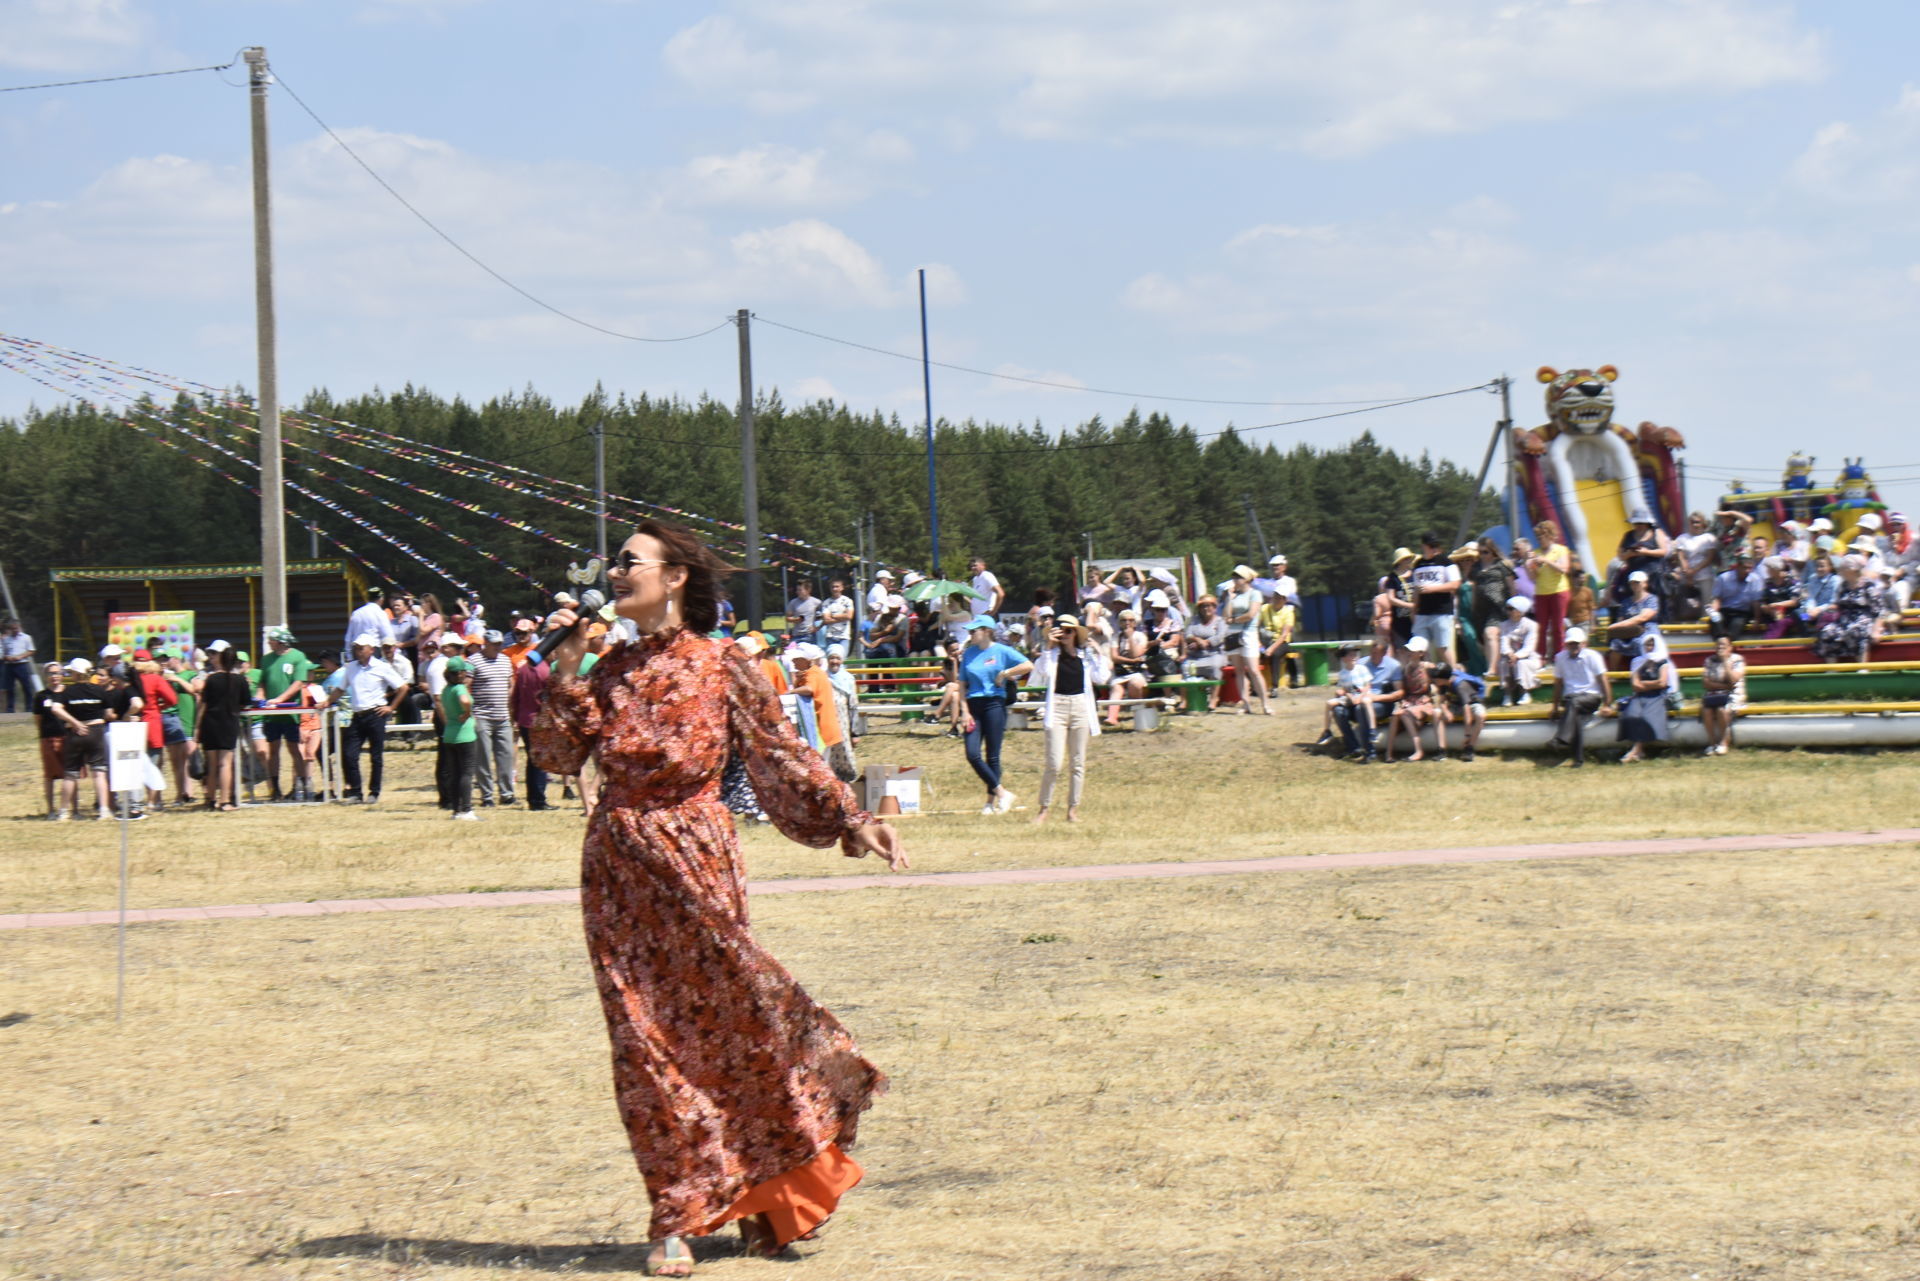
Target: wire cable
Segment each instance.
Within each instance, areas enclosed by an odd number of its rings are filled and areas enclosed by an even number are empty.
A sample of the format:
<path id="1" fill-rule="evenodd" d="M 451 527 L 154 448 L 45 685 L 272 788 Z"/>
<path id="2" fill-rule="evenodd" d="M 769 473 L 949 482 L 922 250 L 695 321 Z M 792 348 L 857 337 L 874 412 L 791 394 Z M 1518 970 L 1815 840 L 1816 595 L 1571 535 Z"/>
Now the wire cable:
<path id="1" fill-rule="evenodd" d="M 1231 426 L 1216 430 L 1188 433 L 1194 440 L 1329 420 L 1481 391 L 1496 384 L 1488 383 L 1336 412 L 1239 427 Z M 1039 445 L 984 449 L 952 449 L 936 447 L 935 452 L 939 458 L 1021 454 L 1136 447 L 1150 443 L 1145 439 L 1078 442 L 1062 440 Z M 870 451 L 787 447 L 757 443 L 757 452 L 846 458 L 925 457 L 924 449 Z M 741 449 L 737 442 L 723 439 L 699 442 L 627 432 L 610 434 L 626 438 L 694 448 Z"/>
<path id="2" fill-rule="evenodd" d="M 410 202 L 355 151 L 307 104 L 279 72 L 274 72 L 274 79 L 288 95 L 368 176 L 420 222 L 451 248 L 495 280 L 528 301 L 569 322 L 608 336 L 630 341 L 661 344 L 685 342 L 704 337 L 736 322 L 730 317 L 707 329 L 678 337 L 653 337 L 630 334 L 600 325 L 565 311 L 533 294 L 498 271 L 463 246 Z"/>
<path id="3" fill-rule="evenodd" d="M 240 59 L 236 57 L 228 62 L 221 64 L 171 70 L 72 80 L 68 81 L 0 87 L 0 93 L 49 89 L 189 74 L 208 71 L 219 72 L 235 66 Z"/>
<path id="4" fill-rule="evenodd" d="M 1005 373 L 936 360 L 927 360 L 928 364 L 942 368 L 1006 381 L 1057 389 L 1135 399 L 1235 407 L 1308 407 L 1385 404 L 1396 399 L 1391 397 L 1349 400 L 1281 401 L 1236 400 L 1160 394 L 1118 390 Z M 834 336 L 773 320 L 754 313 L 751 318 L 764 324 L 820 340 L 918 364 L 922 363 L 922 357 Z"/>

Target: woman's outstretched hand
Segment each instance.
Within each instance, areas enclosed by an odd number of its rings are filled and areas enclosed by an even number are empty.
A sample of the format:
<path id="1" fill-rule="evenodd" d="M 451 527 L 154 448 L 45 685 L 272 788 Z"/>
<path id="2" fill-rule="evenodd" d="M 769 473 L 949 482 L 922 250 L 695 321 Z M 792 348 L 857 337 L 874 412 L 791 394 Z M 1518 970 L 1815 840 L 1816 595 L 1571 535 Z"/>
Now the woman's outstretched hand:
<path id="1" fill-rule="evenodd" d="M 910 864 L 898 832 L 892 825 L 882 822 L 874 822 L 856 829 L 848 837 L 848 856 L 859 858 L 871 853 L 877 854 L 885 861 L 892 872 L 906 871 Z"/>

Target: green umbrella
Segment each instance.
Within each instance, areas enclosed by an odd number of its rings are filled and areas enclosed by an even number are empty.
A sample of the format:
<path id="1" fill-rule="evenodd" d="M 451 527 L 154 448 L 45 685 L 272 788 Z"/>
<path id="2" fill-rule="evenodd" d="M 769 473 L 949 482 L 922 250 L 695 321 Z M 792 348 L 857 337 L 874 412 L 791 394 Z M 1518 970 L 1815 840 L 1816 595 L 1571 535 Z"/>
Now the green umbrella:
<path id="1" fill-rule="evenodd" d="M 966 583 L 950 580 L 933 580 L 929 579 L 917 583 L 905 589 L 902 594 L 905 599 L 918 602 L 956 594 L 982 600 L 984 595 Z"/>

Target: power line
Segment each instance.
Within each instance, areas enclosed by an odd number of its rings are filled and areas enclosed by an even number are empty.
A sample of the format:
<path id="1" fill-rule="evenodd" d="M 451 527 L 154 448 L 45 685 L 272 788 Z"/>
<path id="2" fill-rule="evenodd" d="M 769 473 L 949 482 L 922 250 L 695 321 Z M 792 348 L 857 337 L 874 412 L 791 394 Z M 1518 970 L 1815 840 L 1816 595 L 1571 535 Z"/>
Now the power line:
<path id="1" fill-rule="evenodd" d="M 569 322 L 608 336 L 630 341 L 661 344 L 685 342 L 706 336 L 734 323 L 731 318 L 696 333 L 666 338 L 634 335 L 600 325 L 565 311 L 541 299 L 502 274 L 463 246 L 404 197 L 343 140 L 292 88 L 276 70 L 273 77 L 299 107 L 376 183 L 419 221 L 450 247 L 488 275 L 528 301 Z"/>
<path id="2" fill-rule="evenodd" d="M 1480 391 L 1496 384 L 1490 382 L 1463 388 L 1330 413 L 1241 427 L 1232 426 L 1212 431 L 1189 433 L 1192 438 L 1199 439 L 1335 419 Z M 1042 445 L 970 450 L 940 448 L 939 457 L 972 457 L 1008 454 L 1050 453 L 1064 451 L 1135 447 L 1151 443 L 1144 439 L 1080 442 L 1058 441 Z M 924 450 L 857 450 L 802 448 L 758 444 L 758 452 L 814 456 L 858 458 L 898 457 L 924 457 Z M 721 439 L 710 441 L 692 441 L 627 432 L 609 432 L 615 436 L 656 443 L 697 448 L 740 449 L 738 442 Z"/>
<path id="3" fill-rule="evenodd" d="M 0 93 L 37 90 L 87 85 L 197 73 L 207 71 L 222 71 L 233 67 L 239 61 L 237 57 L 224 64 L 160 71 L 35 84 L 0 87 Z"/>
<path id="4" fill-rule="evenodd" d="M 1057 389 L 1135 399 L 1236 407 L 1306 407 L 1352 405 L 1380 405 L 1393 401 L 1392 397 L 1357 400 L 1273 401 L 1236 400 L 1146 393 L 1112 389 L 1011 374 L 934 360 L 925 362 L 946 369 L 1007 381 Z M 761 323 L 821 340 L 917 364 L 922 363 L 922 357 L 833 336 L 763 317 L 755 313 L 752 318 Z"/>

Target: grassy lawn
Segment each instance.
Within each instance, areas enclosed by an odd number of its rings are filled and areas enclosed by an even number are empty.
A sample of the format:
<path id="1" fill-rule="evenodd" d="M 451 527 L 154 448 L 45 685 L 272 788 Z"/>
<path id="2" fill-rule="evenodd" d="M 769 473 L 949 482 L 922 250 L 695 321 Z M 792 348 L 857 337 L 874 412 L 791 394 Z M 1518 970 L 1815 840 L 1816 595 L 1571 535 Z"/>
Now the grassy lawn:
<path id="1" fill-rule="evenodd" d="M 1302 750 L 1318 732 L 1319 699 L 1297 690 L 1277 717 L 1173 717 L 1158 734 L 1105 734 L 1092 745 L 1084 824 L 1029 825 L 1043 745 L 1038 731 L 1009 734 L 1005 762 L 1024 811 L 989 819 L 977 814 L 983 795 L 956 742 L 933 730 L 882 728 L 861 741 L 862 762 L 925 766 L 936 814 L 903 820 L 916 870 L 927 871 L 1318 853 L 1512 842 L 1858 829 L 1913 821 L 1888 807 L 1888 797 L 1912 794 L 1908 755 L 1757 750 L 1711 761 L 1692 756 L 1574 773 L 1541 756 L 1356 768 Z M 131 904 L 146 907 L 574 886 L 582 822 L 577 813 L 489 812 L 485 826 L 452 825 L 432 804 L 431 753 L 391 750 L 383 805 L 375 809 L 265 806 L 226 816 L 167 813 L 133 828 Z M 0 823 L 11 855 L 0 862 L 0 911 L 111 908 L 119 844 L 112 824 L 44 824 L 30 728 L 0 728 Z M 756 878 L 871 872 L 872 865 L 798 847 L 765 830 L 746 833 L 749 864 Z"/>
<path id="2" fill-rule="evenodd" d="M 759 899 L 757 930 L 894 1077 L 861 1133 L 868 1180 L 801 1263 L 740 1259 L 731 1234 L 702 1245 L 702 1276 L 846 1278 L 1488 1278 L 1905 1278 L 1919 1268 L 1920 878 L 1915 850 L 1891 846 L 1788 855 L 1760 853 Z M 540 908 L 135 927 L 125 1027 L 111 1023 L 113 931 L 78 929 L 7 934 L 7 1026 L 1 1028 L 0 1275 L 39 1278 L 477 1278 L 501 1271 L 637 1273 L 646 1206 L 610 1101 L 603 1034 L 572 910 Z M 1135 821 L 1172 848 L 1189 840 L 1149 811 Z"/>

